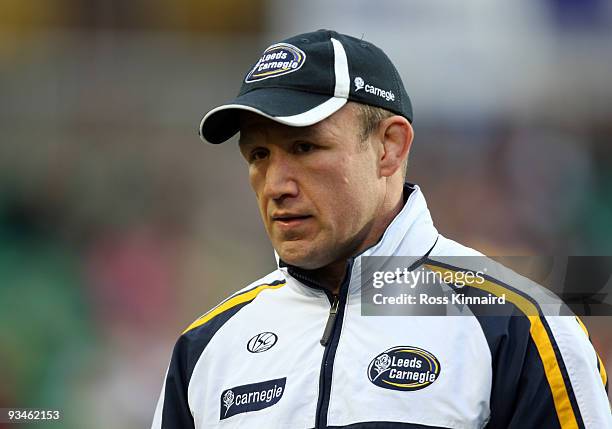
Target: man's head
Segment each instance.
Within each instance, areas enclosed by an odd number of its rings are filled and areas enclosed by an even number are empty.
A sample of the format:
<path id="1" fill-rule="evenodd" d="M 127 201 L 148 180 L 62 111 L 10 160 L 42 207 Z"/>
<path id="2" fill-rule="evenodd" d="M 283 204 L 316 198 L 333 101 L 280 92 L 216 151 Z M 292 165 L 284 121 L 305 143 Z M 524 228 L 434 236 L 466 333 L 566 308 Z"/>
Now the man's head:
<path id="1" fill-rule="evenodd" d="M 316 269 L 347 258 L 376 242 L 390 221 L 392 209 L 401 198 L 404 174 L 403 168 L 412 140 L 412 127 L 404 117 L 393 115 L 383 119 L 365 136 L 363 127 L 362 106 L 350 102 L 333 115 L 314 125 L 306 127 L 290 127 L 252 113 L 243 113 L 240 123 L 240 150 L 248 165 L 250 183 L 256 195 L 261 216 L 273 246 L 281 258 L 289 264 L 308 269 Z"/>
<path id="2" fill-rule="evenodd" d="M 200 136 L 211 143 L 221 143 L 240 131 L 240 150 L 248 162 L 250 181 L 255 192 L 266 229 L 275 248 L 284 262 L 309 269 L 319 268 L 348 257 L 376 242 L 399 208 L 407 157 L 412 139 L 412 107 L 397 71 L 383 51 L 370 43 L 331 31 L 322 30 L 292 37 L 267 48 L 246 75 L 238 97 L 230 103 L 211 110 L 200 123 Z"/>

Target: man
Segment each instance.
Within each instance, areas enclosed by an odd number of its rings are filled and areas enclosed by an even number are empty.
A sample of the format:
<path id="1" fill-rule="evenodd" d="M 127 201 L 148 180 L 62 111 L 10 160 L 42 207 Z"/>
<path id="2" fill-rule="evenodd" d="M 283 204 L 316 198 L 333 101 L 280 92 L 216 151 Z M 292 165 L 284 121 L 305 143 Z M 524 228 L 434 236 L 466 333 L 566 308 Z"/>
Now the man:
<path id="1" fill-rule="evenodd" d="M 202 120 L 200 134 L 211 143 L 221 143 L 240 131 L 240 152 L 245 159 L 264 225 L 276 252 L 278 269 L 239 291 L 194 322 L 181 335 L 175 347 L 154 418 L 153 428 L 210 428 L 215 427 L 294 428 L 348 427 L 353 428 L 612 428 L 605 388 L 606 373 L 576 317 L 547 317 L 522 285 L 506 285 L 489 276 L 481 282 L 442 282 L 437 286 L 452 294 L 508 296 L 509 315 L 489 315 L 477 306 L 467 306 L 461 316 L 366 317 L 361 315 L 368 261 L 386 261 L 391 257 L 409 257 L 410 265 L 404 273 L 425 272 L 456 276 L 473 270 L 441 263 L 443 256 L 480 254 L 437 234 L 419 187 L 404 183 L 406 163 L 413 137 L 411 104 L 397 71 L 385 54 L 373 44 L 331 31 L 322 30 L 293 37 L 268 47 L 246 76 L 237 99 L 210 111 Z"/>

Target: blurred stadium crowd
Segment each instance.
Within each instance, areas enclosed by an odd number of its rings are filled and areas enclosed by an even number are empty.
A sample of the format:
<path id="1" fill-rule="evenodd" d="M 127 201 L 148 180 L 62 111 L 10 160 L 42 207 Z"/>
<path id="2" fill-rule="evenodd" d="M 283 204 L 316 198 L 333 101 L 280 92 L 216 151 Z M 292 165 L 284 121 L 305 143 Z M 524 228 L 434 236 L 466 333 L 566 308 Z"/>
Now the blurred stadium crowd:
<path id="1" fill-rule="evenodd" d="M 275 264 L 235 145 L 210 146 L 199 143 L 195 130 L 204 111 L 236 94 L 243 73 L 268 44 L 283 36 L 328 27 L 371 40 L 385 49 L 398 66 L 414 105 L 416 135 L 407 179 L 421 185 L 441 233 L 493 255 L 612 255 L 612 4 L 606 0 L 472 1 L 368 1 L 158 0 L 124 2 L 116 0 L 3 0 L 0 16 L 0 379 L 0 407 L 34 407 L 63 410 L 65 428 L 135 428 L 149 425 L 173 343 L 183 327 L 227 295 L 274 268 Z M 612 359 L 611 317 L 585 318 L 595 344 L 608 368 Z"/>

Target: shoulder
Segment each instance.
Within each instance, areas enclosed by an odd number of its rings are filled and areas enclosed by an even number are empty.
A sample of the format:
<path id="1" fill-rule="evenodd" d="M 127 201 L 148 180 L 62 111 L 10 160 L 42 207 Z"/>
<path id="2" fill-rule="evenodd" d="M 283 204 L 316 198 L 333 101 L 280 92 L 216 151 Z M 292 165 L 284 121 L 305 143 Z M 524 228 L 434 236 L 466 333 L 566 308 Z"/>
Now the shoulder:
<path id="1" fill-rule="evenodd" d="M 567 346 L 569 354 L 582 347 L 587 355 L 591 353 L 588 349 L 592 349 L 580 321 L 558 297 L 548 289 L 477 251 L 441 236 L 439 243 L 425 262 L 425 267 L 444 276 L 445 282 L 450 279 L 455 292 L 464 295 L 482 297 L 502 297 L 505 304 L 481 305 L 472 305 L 470 309 L 479 322 L 493 354 L 497 352 L 496 348 L 507 342 L 526 347 L 530 342 L 534 345 L 543 360 L 551 361 L 560 360 L 559 350 L 561 343 L 574 343 L 573 351 Z"/>
<path id="2" fill-rule="evenodd" d="M 236 316 L 241 310 L 255 301 L 268 291 L 277 291 L 287 284 L 281 272 L 275 271 L 252 283 L 236 292 L 192 322 L 179 336 L 174 347 L 169 371 L 175 374 L 177 379 L 184 380 L 189 380 L 196 364 L 200 357 L 211 341 L 229 320 Z"/>
<path id="3" fill-rule="evenodd" d="M 205 328 L 209 328 L 219 327 L 226 322 L 243 308 L 252 303 L 264 292 L 277 290 L 286 285 L 286 279 L 280 271 L 276 270 L 253 282 L 229 296 L 214 307 L 199 317 L 194 321 L 183 331 L 182 335 L 189 334 L 192 336 L 206 332 Z"/>
<path id="4" fill-rule="evenodd" d="M 505 297 L 506 301 L 514 305 L 518 311 L 526 316 L 534 316 L 571 314 L 560 298 L 548 289 L 497 261 L 472 248 L 463 245 L 440 235 L 437 243 L 424 263 L 427 268 L 446 274 L 450 279 L 463 279 L 458 286 L 468 289 L 473 288 L 492 295 Z M 471 273 L 475 276 L 465 277 L 464 273 Z"/>

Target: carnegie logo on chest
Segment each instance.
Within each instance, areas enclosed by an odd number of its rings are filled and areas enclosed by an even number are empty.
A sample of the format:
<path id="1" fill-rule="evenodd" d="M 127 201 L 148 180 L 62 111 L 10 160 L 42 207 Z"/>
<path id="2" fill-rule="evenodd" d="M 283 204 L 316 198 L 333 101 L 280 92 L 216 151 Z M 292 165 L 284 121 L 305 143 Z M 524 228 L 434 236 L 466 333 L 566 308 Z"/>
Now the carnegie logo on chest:
<path id="1" fill-rule="evenodd" d="M 432 353 L 420 348 L 409 346 L 398 346 L 389 349 L 376 356 L 371 362 L 368 367 L 367 374 L 370 381 L 377 386 L 383 388 L 404 391 L 412 391 L 422 389 L 427 387 L 436 381 L 440 373 L 441 368 L 438 360 Z"/>
<path id="2" fill-rule="evenodd" d="M 286 377 L 282 378 L 244 385 L 234 387 L 223 391 L 220 396 L 220 421 L 238 414 L 261 410 L 272 406 L 278 403 L 281 399 L 285 389 L 286 381 Z"/>

